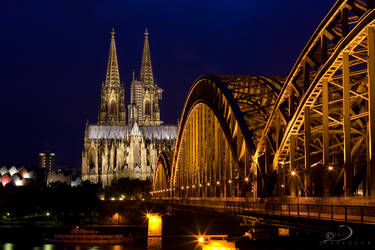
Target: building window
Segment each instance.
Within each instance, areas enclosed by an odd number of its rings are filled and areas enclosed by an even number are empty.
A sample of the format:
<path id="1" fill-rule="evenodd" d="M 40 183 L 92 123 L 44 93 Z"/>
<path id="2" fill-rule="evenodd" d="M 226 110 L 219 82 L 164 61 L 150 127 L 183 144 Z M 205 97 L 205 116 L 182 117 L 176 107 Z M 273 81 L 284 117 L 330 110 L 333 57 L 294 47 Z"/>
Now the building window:
<path id="1" fill-rule="evenodd" d="M 147 101 L 145 103 L 145 113 L 146 115 L 150 115 L 150 103 L 151 102 Z"/>
<path id="2" fill-rule="evenodd" d="M 115 101 L 112 101 L 111 103 L 110 110 L 110 114 L 113 115 L 116 113 L 116 108 Z"/>

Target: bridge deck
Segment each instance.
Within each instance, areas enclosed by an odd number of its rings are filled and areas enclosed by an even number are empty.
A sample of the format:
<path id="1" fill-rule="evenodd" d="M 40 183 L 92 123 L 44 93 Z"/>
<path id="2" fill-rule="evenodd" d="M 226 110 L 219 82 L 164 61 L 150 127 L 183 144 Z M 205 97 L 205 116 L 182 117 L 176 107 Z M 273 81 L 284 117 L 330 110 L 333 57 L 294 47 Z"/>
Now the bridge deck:
<path id="1" fill-rule="evenodd" d="M 275 203 L 258 202 L 238 201 L 205 200 L 201 199 L 191 200 L 177 199 L 162 199 L 154 201 L 166 204 L 185 206 L 198 208 L 211 209 L 220 212 L 229 213 L 239 215 L 262 216 L 276 216 L 292 218 L 310 219 L 319 220 L 341 222 L 345 222 L 365 224 L 371 224 L 375 225 L 375 206 L 342 205 L 310 204 Z"/>

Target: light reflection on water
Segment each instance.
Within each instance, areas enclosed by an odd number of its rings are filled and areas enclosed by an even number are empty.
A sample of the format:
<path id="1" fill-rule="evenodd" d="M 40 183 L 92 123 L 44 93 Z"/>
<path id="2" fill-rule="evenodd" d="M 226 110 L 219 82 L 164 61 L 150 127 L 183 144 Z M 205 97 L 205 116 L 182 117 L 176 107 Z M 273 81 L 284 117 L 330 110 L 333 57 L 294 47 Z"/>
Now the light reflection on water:
<path id="1" fill-rule="evenodd" d="M 150 250 L 157 249 L 161 249 L 162 245 L 162 225 L 163 225 L 162 221 L 162 217 L 158 214 L 150 214 L 148 218 L 148 234 L 147 249 Z"/>
<path id="2" fill-rule="evenodd" d="M 5 243 L 3 246 L 3 250 L 13 250 L 14 244 L 10 243 Z"/>
<path id="3" fill-rule="evenodd" d="M 38 246 L 31 246 L 8 243 L 0 244 L 0 250 L 24 250 L 28 249 L 33 250 L 120 250 L 131 249 L 135 249 L 135 245 L 122 246 L 124 245 L 104 245 L 100 246 L 80 245 L 54 244 L 45 244 Z M 141 249 L 143 248 L 138 248 Z"/>

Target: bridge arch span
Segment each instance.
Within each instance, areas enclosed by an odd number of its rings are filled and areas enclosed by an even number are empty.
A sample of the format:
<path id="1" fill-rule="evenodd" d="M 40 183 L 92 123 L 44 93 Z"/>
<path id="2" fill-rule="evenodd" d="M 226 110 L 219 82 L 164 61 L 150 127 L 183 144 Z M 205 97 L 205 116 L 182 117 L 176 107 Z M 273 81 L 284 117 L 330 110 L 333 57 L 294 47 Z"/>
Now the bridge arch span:
<path id="1" fill-rule="evenodd" d="M 322 21 L 305 47 L 288 76 L 273 110 L 270 115 L 255 153 L 255 159 L 265 158 L 273 162 L 267 165 L 253 160 L 253 166 L 263 172 L 270 167 L 279 174 L 272 192 L 280 196 L 361 196 L 370 193 L 375 196 L 375 92 L 372 92 L 375 87 L 375 13 L 373 0 L 363 0 L 345 1 L 338 1 Z"/>
<path id="2" fill-rule="evenodd" d="M 278 197 L 293 196 L 317 197 L 348 196 L 375 196 L 375 17 L 374 0 L 338 0 L 319 25 L 301 53 L 287 78 L 238 76 L 203 76 L 194 82 L 184 106 L 172 162 L 170 186 L 171 195 L 182 197 L 192 197 L 250 196 L 256 197 L 274 196 Z M 212 185 L 216 180 L 217 186 L 209 191 L 192 191 L 192 185 L 206 183 Z"/>
<path id="3" fill-rule="evenodd" d="M 155 197 L 165 197 L 168 193 L 170 187 L 171 165 L 172 156 L 172 152 L 168 151 L 162 151 L 158 156 L 154 172 L 153 181 L 153 190 L 158 190 L 154 194 Z"/>
<path id="4" fill-rule="evenodd" d="M 183 197 L 229 197 L 251 195 L 255 187 L 249 181 L 252 176 L 256 175 L 256 171 L 250 169 L 252 157 L 264 126 L 267 120 L 270 108 L 274 104 L 281 86 L 282 78 L 278 78 L 243 76 L 203 76 L 195 81 L 189 93 L 184 106 L 179 126 L 179 130 L 174 151 L 171 175 L 170 190 L 171 195 Z"/>

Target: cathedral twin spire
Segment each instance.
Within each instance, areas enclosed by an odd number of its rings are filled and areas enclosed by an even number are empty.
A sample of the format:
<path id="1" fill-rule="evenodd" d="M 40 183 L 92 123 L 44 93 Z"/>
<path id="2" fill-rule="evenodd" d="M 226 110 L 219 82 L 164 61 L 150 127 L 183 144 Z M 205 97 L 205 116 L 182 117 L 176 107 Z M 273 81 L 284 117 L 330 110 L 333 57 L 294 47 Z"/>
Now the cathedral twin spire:
<path id="1" fill-rule="evenodd" d="M 116 48 L 115 41 L 115 32 L 112 28 L 111 37 L 111 41 L 107 69 L 105 82 L 102 86 L 101 97 L 101 103 L 98 116 L 98 120 L 99 124 L 106 125 L 121 125 L 125 123 L 126 119 L 126 114 L 124 102 L 125 96 L 124 86 L 120 83 L 119 70 Z"/>
<path id="2" fill-rule="evenodd" d="M 140 76 L 140 81 L 136 81 L 133 72 L 133 80 L 131 86 L 131 102 L 129 109 L 129 123 L 136 121 L 143 125 L 159 125 L 163 122 L 160 121 L 160 112 L 158 103 L 162 90 L 154 84 L 150 52 L 150 47 L 148 37 L 149 33 L 148 33 L 147 27 L 144 34 L 145 36 Z M 120 83 L 119 68 L 115 40 L 115 32 L 113 28 L 111 34 L 111 39 L 105 83 L 102 87 L 102 93 L 101 104 L 98 116 L 98 123 L 104 125 L 125 125 L 125 94 L 124 86 Z"/>
<path id="3" fill-rule="evenodd" d="M 145 87 L 149 87 L 153 85 L 154 83 L 152 68 L 150 52 L 150 49 L 148 37 L 149 34 L 147 28 L 146 29 L 144 34 L 145 36 L 143 52 L 141 68 L 140 76 L 140 80 L 144 83 Z"/>
<path id="4" fill-rule="evenodd" d="M 106 85 L 117 86 L 121 85 L 120 84 L 119 69 L 117 57 L 115 41 L 115 33 L 114 28 L 112 28 L 111 37 L 111 41 L 109 55 L 107 68 L 106 81 L 105 80 Z"/>
<path id="5" fill-rule="evenodd" d="M 118 61 L 117 57 L 115 41 L 115 33 L 114 28 L 112 28 L 111 37 L 111 41 L 108 61 L 106 77 L 106 82 L 105 80 L 106 85 L 120 85 L 120 81 Z M 144 34 L 145 36 L 144 44 L 142 60 L 140 76 L 140 80 L 143 82 L 146 87 L 152 86 L 154 84 L 154 80 L 153 76 L 151 59 L 149 42 L 148 37 L 149 33 L 147 27 Z"/>

